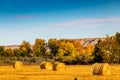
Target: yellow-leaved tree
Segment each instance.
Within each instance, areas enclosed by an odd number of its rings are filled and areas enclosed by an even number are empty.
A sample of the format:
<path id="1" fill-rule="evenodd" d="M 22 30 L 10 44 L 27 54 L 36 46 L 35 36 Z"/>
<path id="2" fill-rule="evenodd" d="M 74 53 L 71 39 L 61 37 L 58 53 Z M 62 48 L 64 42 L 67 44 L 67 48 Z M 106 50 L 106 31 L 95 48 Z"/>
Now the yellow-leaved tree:
<path id="1" fill-rule="evenodd" d="M 85 54 L 85 51 L 83 46 L 79 41 L 73 40 L 72 41 L 73 45 L 75 46 L 76 52 L 76 56 L 79 56 L 81 54 Z"/>
<path id="2" fill-rule="evenodd" d="M 20 50 L 21 56 L 29 56 L 29 55 L 32 51 L 30 43 L 26 41 L 23 41 L 20 47 Z"/>
<path id="3" fill-rule="evenodd" d="M 62 57 L 67 56 L 69 56 L 76 57 L 75 48 L 75 47 L 71 42 L 67 41 L 60 41 L 59 43 L 58 56 Z"/>

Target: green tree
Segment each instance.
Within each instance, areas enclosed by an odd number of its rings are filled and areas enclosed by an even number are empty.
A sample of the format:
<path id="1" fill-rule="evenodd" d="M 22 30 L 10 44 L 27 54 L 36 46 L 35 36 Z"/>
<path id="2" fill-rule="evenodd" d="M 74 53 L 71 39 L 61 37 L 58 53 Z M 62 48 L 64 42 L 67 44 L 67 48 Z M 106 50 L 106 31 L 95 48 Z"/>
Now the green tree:
<path id="1" fill-rule="evenodd" d="M 110 57 L 112 58 L 110 59 L 112 63 L 119 63 L 120 61 L 120 46 L 117 40 L 116 41 L 116 36 L 113 36 L 111 39 L 111 45 L 109 47 L 109 52 L 111 56 Z"/>
<path id="2" fill-rule="evenodd" d="M 35 44 L 33 47 L 33 51 L 36 56 L 42 56 L 43 54 L 43 56 L 47 54 L 45 54 L 46 52 L 46 45 L 45 40 L 41 39 L 36 39 Z"/>
<path id="3" fill-rule="evenodd" d="M 95 62 L 109 62 L 110 57 L 108 56 L 111 54 L 107 53 L 108 51 L 109 42 L 108 44 L 107 41 L 105 41 L 99 40 L 99 41 L 95 48 L 94 53 L 95 58 L 94 59 Z M 106 49 L 107 47 L 107 51 Z"/>
<path id="4" fill-rule="evenodd" d="M 16 49 L 18 48 L 14 49 L 14 55 L 18 57 L 22 56 L 21 55 L 21 53 L 20 48 Z"/>
<path id="5" fill-rule="evenodd" d="M 48 47 L 52 50 L 51 51 L 52 56 L 56 56 L 56 55 L 58 52 L 59 45 L 59 41 L 56 39 L 49 39 L 48 43 Z"/>
<path id="6" fill-rule="evenodd" d="M 97 62 L 104 62 L 115 63 L 119 63 L 120 61 L 120 47 L 116 38 L 116 36 L 109 37 L 108 34 L 104 40 L 100 40 L 96 46 L 95 48 L 94 55 L 95 57 L 94 61 Z"/>
<path id="7" fill-rule="evenodd" d="M 117 41 L 120 46 L 120 33 L 118 31 L 115 35 Z"/>
<path id="8" fill-rule="evenodd" d="M 4 46 L 0 46 L 0 56 L 3 56 L 5 48 Z"/>

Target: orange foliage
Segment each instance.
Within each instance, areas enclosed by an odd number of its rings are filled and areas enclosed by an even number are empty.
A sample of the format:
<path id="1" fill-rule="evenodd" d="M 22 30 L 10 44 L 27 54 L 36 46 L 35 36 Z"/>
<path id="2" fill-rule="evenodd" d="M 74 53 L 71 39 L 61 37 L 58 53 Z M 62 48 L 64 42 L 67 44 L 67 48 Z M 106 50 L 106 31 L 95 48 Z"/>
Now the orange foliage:
<path id="1" fill-rule="evenodd" d="M 85 51 L 85 54 L 92 55 L 92 53 L 94 50 L 94 45 L 92 44 L 90 44 L 84 47 Z"/>

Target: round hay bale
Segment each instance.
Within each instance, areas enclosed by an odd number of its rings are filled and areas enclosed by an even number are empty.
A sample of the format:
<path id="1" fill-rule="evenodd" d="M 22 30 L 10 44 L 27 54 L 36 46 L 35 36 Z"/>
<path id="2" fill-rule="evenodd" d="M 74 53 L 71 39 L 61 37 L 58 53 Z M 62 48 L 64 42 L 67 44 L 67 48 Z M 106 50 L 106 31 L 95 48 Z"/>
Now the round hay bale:
<path id="1" fill-rule="evenodd" d="M 40 63 L 40 67 L 41 69 L 45 69 L 45 61 L 44 61 Z"/>
<path id="2" fill-rule="evenodd" d="M 22 68 L 23 67 L 23 63 L 19 61 L 17 61 L 13 64 L 13 68 L 18 69 Z"/>
<path id="3" fill-rule="evenodd" d="M 55 71 L 63 71 L 67 68 L 66 67 L 64 63 L 56 62 L 55 64 L 54 62 L 53 69 Z"/>
<path id="4" fill-rule="evenodd" d="M 93 75 L 110 75 L 110 68 L 108 63 L 95 63 L 93 66 Z"/>
<path id="5" fill-rule="evenodd" d="M 53 64 L 51 62 L 47 62 L 43 61 L 42 63 L 41 61 L 40 67 L 41 69 L 52 70 L 53 70 Z"/>

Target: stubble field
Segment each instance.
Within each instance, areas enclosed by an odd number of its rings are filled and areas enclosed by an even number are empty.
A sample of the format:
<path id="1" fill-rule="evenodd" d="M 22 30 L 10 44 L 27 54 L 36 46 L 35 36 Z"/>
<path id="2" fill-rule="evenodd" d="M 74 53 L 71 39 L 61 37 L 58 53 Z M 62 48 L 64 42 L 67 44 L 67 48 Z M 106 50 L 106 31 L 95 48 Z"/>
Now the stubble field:
<path id="1" fill-rule="evenodd" d="M 23 68 L 21 69 L 15 69 L 11 66 L 0 66 L 0 80 L 74 80 L 74 78 L 77 78 L 77 80 L 120 80 L 120 65 L 111 65 L 110 67 L 110 71 L 111 75 L 109 76 L 104 76 L 100 75 L 102 76 L 93 75 L 92 72 L 92 65 L 68 65 L 67 67 L 66 65 L 66 70 L 64 71 L 50 71 L 42 69 L 40 69 L 40 66 L 23 66 Z"/>

